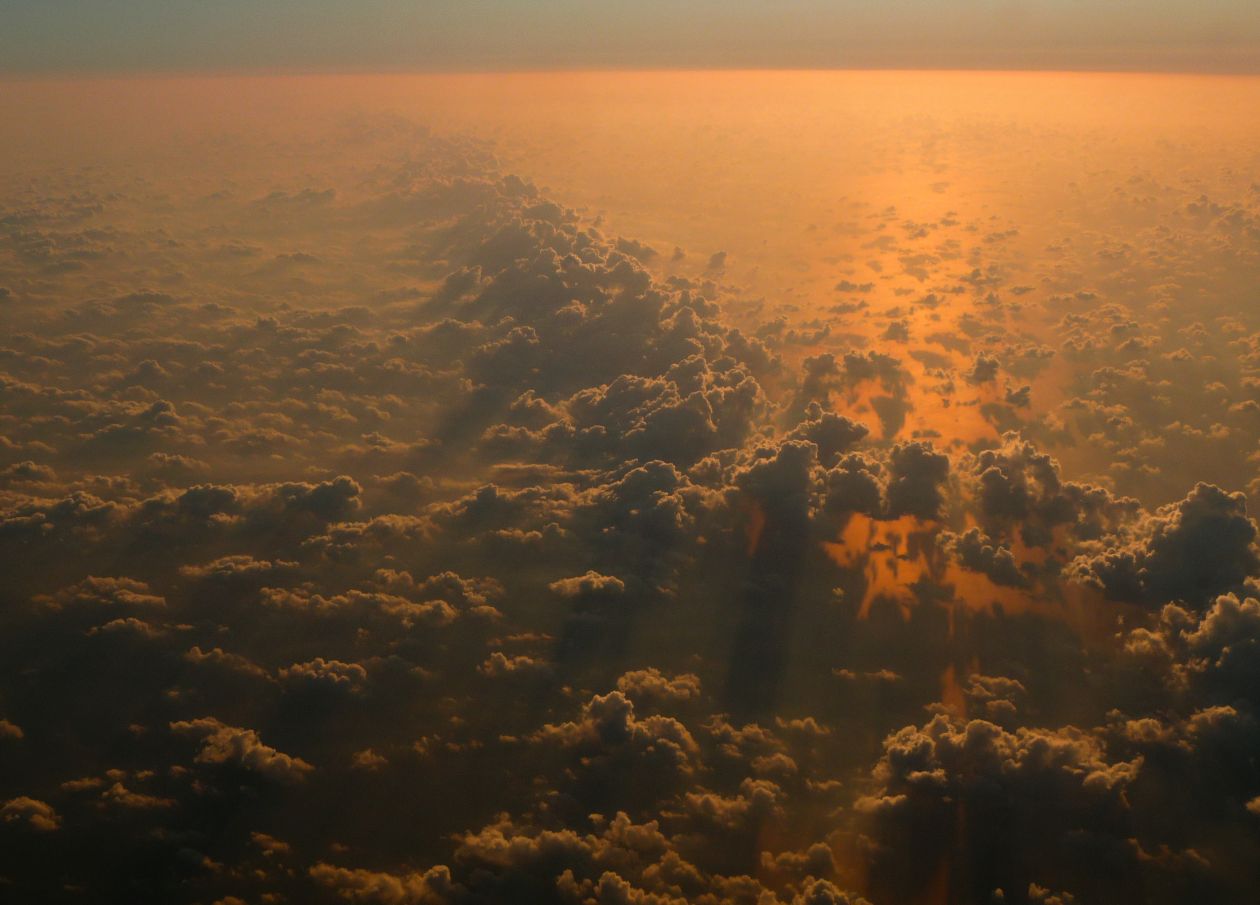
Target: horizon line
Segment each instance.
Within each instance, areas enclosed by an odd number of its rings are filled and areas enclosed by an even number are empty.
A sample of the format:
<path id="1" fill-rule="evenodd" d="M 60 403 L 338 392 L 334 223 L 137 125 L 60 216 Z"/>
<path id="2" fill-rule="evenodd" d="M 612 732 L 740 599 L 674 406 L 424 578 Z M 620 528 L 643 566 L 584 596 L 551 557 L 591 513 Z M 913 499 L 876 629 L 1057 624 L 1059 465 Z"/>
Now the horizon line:
<path id="1" fill-rule="evenodd" d="M 961 65 L 941 66 L 868 65 L 864 66 L 736 66 L 692 65 L 662 66 L 577 65 L 573 66 L 471 67 L 429 68 L 412 66 L 332 67 L 139 68 L 135 69 L 83 68 L 59 69 L 0 69 L 0 82 L 222 78 L 288 78 L 354 76 L 513 76 L 583 74 L 766 73 L 886 73 L 890 74 L 935 73 L 1032 75 L 1114 75 L 1231 78 L 1260 78 L 1260 65 L 1253 69 L 1216 69 L 1071 66 L 1063 67 Z"/>

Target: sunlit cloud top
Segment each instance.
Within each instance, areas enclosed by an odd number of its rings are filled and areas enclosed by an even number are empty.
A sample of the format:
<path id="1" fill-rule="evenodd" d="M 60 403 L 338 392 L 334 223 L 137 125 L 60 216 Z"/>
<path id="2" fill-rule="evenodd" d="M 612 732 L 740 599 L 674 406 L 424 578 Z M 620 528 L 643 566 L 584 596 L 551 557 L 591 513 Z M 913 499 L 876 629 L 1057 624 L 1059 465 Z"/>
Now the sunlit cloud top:
<path id="1" fill-rule="evenodd" d="M 6 0 L 0 7 L 0 72 L 224 70 L 468 70 L 683 67 L 892 68 L 987 68 L 1260 72 L 1260 5 L 1250 0 L 1014 0 L 700 0 L 683 3 L 657 0 L 225 0 L 211 3 L 200 0 Z"/>

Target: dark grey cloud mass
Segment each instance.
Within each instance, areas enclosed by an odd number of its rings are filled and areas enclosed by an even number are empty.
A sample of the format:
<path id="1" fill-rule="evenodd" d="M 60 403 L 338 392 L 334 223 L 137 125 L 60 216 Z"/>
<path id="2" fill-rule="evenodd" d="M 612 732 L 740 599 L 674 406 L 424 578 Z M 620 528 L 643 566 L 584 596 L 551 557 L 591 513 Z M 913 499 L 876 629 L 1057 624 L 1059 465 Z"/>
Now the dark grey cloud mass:
<path id="1" fill-rule="evenodd" d="M 1169 200 L 1140 238 L 1143 260 L 1096 291 L 1073 266 L 1096 251 L 1064 252 L 1032 288 L 1004 274 L 1008 236 L 982 221 L 907 224 L 894 212 L 876 213 L 870 241 L 903 260 L 896 279 L 841 283 L 840 293 L 895 294 L 894 310 L 843 302 L 825 325 L 754 307 L 704 254 L 667 260 L 498 167 L 484 146 L 389 121 L 326 138 L 369 162 L 338 173 L 323 166 L 322 145 L 281 146 L 256 184 L 213 168 L 193 188 L 96 170 L 23 180 L 0 197 L 0 733 L 0 899 L 36 902 L 832 905 L 870 903 L 1242 903 L 1260 891 L 1260 564 L 1252 515 L 1260 325 L 1250 307 L 1188 310 L 1141 294 L 1172 271 L 1207 275 L 1225 257 L 1231 278 L 1255 286 L 1260 193 L 1234 204 Z M 1208 473 L 1191 476 L 1222 432 L 1233 439 Z"/>

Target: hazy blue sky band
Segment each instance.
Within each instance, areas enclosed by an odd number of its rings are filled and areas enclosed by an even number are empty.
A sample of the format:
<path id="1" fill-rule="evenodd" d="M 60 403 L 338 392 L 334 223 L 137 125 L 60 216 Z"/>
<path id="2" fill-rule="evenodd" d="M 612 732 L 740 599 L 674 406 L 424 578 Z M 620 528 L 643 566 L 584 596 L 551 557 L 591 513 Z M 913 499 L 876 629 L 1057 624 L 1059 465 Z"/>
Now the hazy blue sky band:
<path id="1" fill-rule="evenodd" d="M 875 0 L 694 0 L 684 3 L 655 0 L 425 0 L 218 0 L 0 0 L 0 69 L 13 72 L 221 70 L 357 70 L 390 69 L 453 70 L 635 67 L 1012 68 L 1260 72 L 1260 4 L 1252 0 Z"/>

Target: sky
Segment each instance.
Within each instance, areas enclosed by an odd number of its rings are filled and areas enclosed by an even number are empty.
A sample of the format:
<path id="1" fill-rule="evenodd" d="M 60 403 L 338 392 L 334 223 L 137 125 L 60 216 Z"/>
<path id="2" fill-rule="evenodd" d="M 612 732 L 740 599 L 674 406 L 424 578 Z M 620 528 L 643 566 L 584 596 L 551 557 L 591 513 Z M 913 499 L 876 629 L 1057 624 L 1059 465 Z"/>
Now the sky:
<path id="1" fill-rule="evenodd" d="M 1260 120 L 1260 1 L 693 2 L 0 0 L 0 901 L 198 905 L 1235 905 L 1260 900 Z"/>
<path id="2" fill-rule="evenodd" d="M 225 0 L 213 4 L 191 0 L 6 0 L 0 7 L 0 72 L 21 73 L 252 70 L 481 70 L 578 68 L 956 68 L 1241 72 L 1260 71 L 1260 5 L 1244 0 L 955 0 L 946 3 L 929 0 L 804 0 L 671 3 L 660 0 L 585 2 L 578 0 L 424 0 Z"/>

